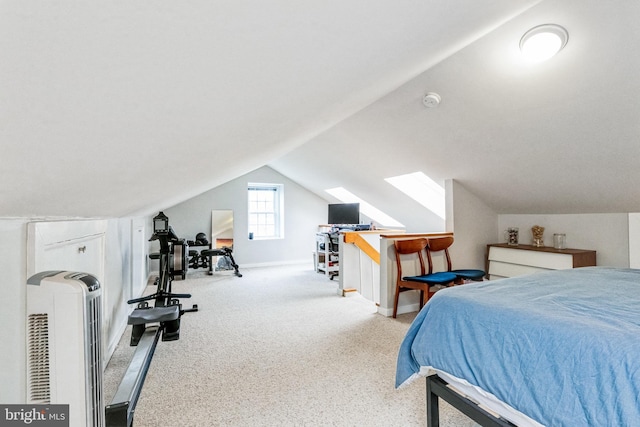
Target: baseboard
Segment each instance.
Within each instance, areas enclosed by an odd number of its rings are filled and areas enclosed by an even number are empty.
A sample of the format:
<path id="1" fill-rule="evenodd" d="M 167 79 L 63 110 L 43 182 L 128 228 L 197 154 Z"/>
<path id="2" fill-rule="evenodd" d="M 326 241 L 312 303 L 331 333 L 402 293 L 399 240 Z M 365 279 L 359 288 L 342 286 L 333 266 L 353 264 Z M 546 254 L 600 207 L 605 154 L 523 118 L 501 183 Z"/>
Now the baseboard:
<path id="1" fill-rule="evenodd" d="M 126 317 L 125 317 L 120 321 L 115 329 L 117 332 L 113 336 L 112 342 L 108 343 L 106 351 L 104 355 L 103 364 L 103 369 L 105 369 L 117 347 L 118 344 L 126 330 L 127 326 L 128 316 L 129 312 Z"/>
<path id="2" fill-rule="evenodd" d="M 262 263 L 244 264 L 240 264 L 240 269 L 247 268 L 274 267 L 279 266 L 283 266 L 308 265 L 310 269 L 314 269 L 313 262 L 306 259 L 302 260 L 279 261 Z"/>
<path id="3" fill-rule="evenodd" d="M 397 314 L 403 314 L 408 313 L 415 312 L 419 311 L 420 307 L 418 302 L 413 304 L 401 305 L 398 306 Z M 393 308 L 385 308 L 378 306 L 378 313 L 384 316 L 389 317 L 393 316 Z"/>
<path id="4" fill-rule="evenodd" d="M 126 300 L 123 304 L 127 306 L 126 311 L 126 316 L 123 316 L 115 327 L 116 333 L 113 337 L 111 342 L 106 343 L 107 346 L 103 356 L 103 369 L 106 367 L 116 349 L 118 344 L 126 330 L 128 323 L 128 317 L 135 308 L 135 304 L 126 304 Z M 155 277 L 159 274 L 157 271 L 151 273 L 148 277 L 146 286 L 140 290 L 140 295 L 133 295 L 132 298 L 137 298 L 143 295 L 146 287 L 153 285 L 155 281 Z"/>

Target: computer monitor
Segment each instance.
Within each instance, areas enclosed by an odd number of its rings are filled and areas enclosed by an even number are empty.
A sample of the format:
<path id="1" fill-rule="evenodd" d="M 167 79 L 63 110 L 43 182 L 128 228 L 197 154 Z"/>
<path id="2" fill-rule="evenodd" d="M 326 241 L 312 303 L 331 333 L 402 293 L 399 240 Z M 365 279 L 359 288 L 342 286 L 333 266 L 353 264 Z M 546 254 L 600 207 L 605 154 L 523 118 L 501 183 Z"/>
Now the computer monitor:
<path id="1" fill-rule="evenodd" d="M 343 203 L 339 204 L 328 204 L 328 224 L 334 225 L 349 224 L 359 224 L 360 218 L 359 203 Z"/>

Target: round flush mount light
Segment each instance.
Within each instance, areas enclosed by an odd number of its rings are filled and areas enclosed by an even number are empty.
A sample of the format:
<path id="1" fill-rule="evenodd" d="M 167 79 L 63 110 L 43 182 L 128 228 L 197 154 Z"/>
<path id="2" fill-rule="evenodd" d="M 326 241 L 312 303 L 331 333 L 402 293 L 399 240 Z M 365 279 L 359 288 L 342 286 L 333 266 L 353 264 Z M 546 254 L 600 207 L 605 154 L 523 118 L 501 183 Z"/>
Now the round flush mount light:
<path id="1" fill-rule="evenodd" d="M 526 32 L 520 41 L 520 49 L 524 57 L 528 60 L 534 62 L 540 62 L 549 59 L 560 51 L 566 44 L 568 40 L 568 34 L 567 30 L 560 26 L 555 24 L 544 24 L 533 28 Z"/>
<path id="2" fill-rule="evenodd" d="M 424 96 L 422 101 L 424 106 L 428 108 L 433 108 L 438 106 L 441 100 L 441 97 L 437 93 L 429 92 Z"/>

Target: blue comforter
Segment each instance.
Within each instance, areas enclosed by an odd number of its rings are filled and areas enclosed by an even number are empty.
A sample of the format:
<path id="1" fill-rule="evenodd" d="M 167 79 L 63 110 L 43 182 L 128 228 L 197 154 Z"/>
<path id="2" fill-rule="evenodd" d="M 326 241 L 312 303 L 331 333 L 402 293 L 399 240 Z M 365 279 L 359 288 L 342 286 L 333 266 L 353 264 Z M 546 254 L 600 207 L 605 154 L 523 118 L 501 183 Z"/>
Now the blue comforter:
<path id="1" fill-rule="evenodd" d="M 421 366 L 443 370 L 491 393 L 514 408 L 546 426 L 640 426 L 640 270 L 593 267 L 545 272 L 515 278 L 471 284 L 440 290 L 428 303 L 413 322 L 399 350 L 395 386 L 407 383 L 417 375 Z"/>

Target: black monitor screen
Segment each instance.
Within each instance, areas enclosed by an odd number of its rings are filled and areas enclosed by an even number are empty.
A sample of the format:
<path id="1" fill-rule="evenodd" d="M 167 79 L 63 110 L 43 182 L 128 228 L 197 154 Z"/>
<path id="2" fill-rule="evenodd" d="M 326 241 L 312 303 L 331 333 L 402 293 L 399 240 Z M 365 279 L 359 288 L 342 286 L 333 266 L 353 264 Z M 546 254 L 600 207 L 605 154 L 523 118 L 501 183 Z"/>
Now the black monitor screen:
<path id="1" fill-rule="evenodd" d="M 328 204 L 328 223 L 333 225 L 338 224 L 359 224 L 360 220 L 359 203 L 344 203 L 340 204 Z"/>

